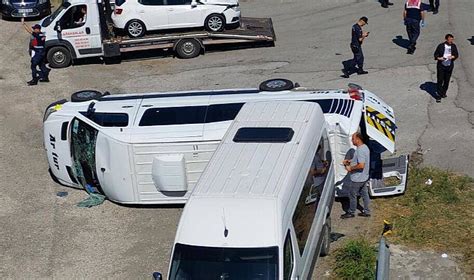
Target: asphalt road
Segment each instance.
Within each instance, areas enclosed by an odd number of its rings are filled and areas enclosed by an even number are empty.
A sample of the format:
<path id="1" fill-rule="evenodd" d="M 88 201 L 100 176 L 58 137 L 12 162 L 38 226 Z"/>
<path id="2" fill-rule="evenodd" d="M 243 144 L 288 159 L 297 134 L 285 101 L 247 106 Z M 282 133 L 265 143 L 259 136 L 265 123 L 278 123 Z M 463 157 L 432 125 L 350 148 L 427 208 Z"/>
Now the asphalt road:
<path id="1" fill-rule="evenodd" d="M 50 74 L 51 83 L 30 87 L 25 86 L 30 77 L 27 49 L 28 37 L 18 21 L 0 21 L 0 86 L 2 111 L 0 109 L 0 190 L 0 278 L 87 278 L 148 279 L 153 271 L 167 271 L 170 252 L 181 208 L 148 208 L 124 207 L 108 202 L 92 209 L 80 209 L 74 205 L 86 197 L 84 192 L 61 187 L 50 180 L 42 140 L 42 115 L 46 106 L 57 99 L 68 98 L 73 91 L 89 88 L 119 93 L 219 88 L 255 87 L 263 80 L 274 77 L 284 77 L 308 86 L 323 88 L 344 88 L 348 82 L 355 82 L 374 92 L 395 108 L 398 128 L 397 154 L 410 153 L 417 150 L 423 154 L 424 164 L 461 172 L 474 176 L 474 114 L 474 62 L 473 18 L 474 0 L 441 0 L 440 14 L 427 14 L 427 25 L 422 31 L 415 56 L 406 55 L 405 50 L 396 44 L 398 35 L 407 38 L 401 19 L 403 0 L 392 0 L 396 4 L 389 9 L 382 9 L 376 0 L 240 0 L 244 16 L 272 17 L 278 37 L 276 47 L 213 52 L 191 60 L 182 60 L 170 57 L 158 57 L 146 60 L 130 60 L 118 65 L 104 65 L 97 61 L 82 62 L 66 69 L 54 70 Z M 434 81 L 436 66 L 431 54 L 447 32 L 455 34 L 461 58 L 457 62 L 447 99 L 439 104 L 422 88 Z M 364 45 L 368 75 L 341 79 L 341 62 L 351 58 L 349 45 L 351 25 L 362 15 L 368 16 L 370 36 Z M 57 191 L 67 191 L 69 195 L 62 198 L 56 196 Z"/>

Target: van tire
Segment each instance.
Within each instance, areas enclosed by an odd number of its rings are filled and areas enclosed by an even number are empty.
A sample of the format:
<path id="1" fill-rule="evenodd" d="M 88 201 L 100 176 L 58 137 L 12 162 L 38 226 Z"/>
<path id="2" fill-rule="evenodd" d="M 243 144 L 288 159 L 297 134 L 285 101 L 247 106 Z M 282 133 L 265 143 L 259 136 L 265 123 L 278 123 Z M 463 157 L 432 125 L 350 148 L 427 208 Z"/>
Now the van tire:
<path id="1" fill-rule="evenodd" d="M 47 60 L 51 68 L 63 68 L 68 67 L 71 63 L 72 57 L 70 52 L 66 47 L 62 46 L 56 46 L 50 48 L 47 53 Z"/>
<path id="2" fill-rule="evenodd" d="M 126 34 L 131 38 L 137 38 L 142 37 L 144 36 L 146 31 L 146 27 L 144 23 L 142 21 L 135 19 L 133 19 L 126 24 L 125 29 Z"/>
<path id="3" fill-rule="evenodd" d="M 103 96 L 101 95 L 103 94 L 98 91 L 94 90 L 84 90 L 73 93 L 71 96 L 71 102 L 83 102 L 85 101 L 96 100 Z"/>
<path id="4" fill-rule="evenodd" d="M 200 42 L 195 39 L 184 39 L 182 40 L 181 40 L 176 44 L 175 51 L 178 57 L 184 59 L 188 59 L 193 58 L 199 56 L 200 53 L 202 48 Z"/>
<path id="5" fill-rule="evenodd" d="M 294 88 L 294 86 L 293 82 L 287 79 L 283 79 L 279 78 L 280 79 L 273 79 L 267 80 L 263 82 L 259 85 L 259 90 L 264 91 L 279 91 L 290 90 Z"/>
<path id="6" fill-rule="evenodd" d="M 323 226 L 322 233 L 322 240 L 320 254 L 321 257 L 327 256 L 329 254 L 330 248 L 331 238 L 330 240 L 331 230 L 331 221 L 329 216 L 326 220 L 326 222 Z"/>
<path id="7" fill-rule="evenodd" d="M 226 24 L 226 20 L 224 16 L 220 14 L 211 14 L 205 19 L 204 26 L 207 31 L 214 32 L 220 32 L 224 30 Z"/>

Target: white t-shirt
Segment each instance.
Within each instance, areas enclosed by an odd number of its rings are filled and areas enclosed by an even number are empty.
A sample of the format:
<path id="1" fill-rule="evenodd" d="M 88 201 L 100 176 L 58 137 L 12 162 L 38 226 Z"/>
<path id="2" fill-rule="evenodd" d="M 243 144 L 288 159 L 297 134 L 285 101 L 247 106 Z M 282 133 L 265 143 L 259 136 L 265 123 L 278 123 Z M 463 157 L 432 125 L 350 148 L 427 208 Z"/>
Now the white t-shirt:
<path id="1" fill-rule="evenodd" d="M 449 66 L 451 65 L 451 61 L 450 57 L 452 53 L 452 47 L 450 45 L 446 44 L 444 44 L 445 49 L 444 51 L 443 58 L 445 58 L 446 59 L 442 61 L 442 65 L 445 66 Z"/>

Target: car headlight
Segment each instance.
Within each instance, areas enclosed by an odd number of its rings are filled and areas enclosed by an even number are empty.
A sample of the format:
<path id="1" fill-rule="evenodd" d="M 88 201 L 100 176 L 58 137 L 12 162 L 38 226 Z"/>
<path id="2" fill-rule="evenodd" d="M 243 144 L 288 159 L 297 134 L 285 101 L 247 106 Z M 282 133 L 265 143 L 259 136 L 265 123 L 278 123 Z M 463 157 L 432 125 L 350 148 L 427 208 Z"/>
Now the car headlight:
<path id="1" fill-rule="evenodd" d="M 46 121 L 51 114 L 58 111 L 62 109 L 62 104 L 66 103 L 67 101 L 66 99 L 62 99 L 62 100 L 55 102 L 49 105 L 46 110 L 44 114 L 43 121 L 44 122 Z"/>
<path id="2" fill-rule="evenodd" d="M 239 4 L 235 5 L 229 6 L 233 11 L 238 12 L 241 10 Z"/>

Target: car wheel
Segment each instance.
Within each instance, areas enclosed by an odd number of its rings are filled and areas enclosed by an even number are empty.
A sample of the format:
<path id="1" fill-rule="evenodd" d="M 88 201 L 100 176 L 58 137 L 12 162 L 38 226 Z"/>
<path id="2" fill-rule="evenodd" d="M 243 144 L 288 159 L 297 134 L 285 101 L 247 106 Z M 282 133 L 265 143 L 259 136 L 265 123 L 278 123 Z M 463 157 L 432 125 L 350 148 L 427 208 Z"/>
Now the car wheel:
<path id="1" fill-rule="evenodd" d="M 205 21 L 205 29 L 212 32 L 219 32 L 224 30 L 225 26 L 225 18 L 223 15 L 217 14 L 212 14 L 208 16 Z"/>
<path id="2" fill-rule="evenodd" d="M 323 257 L 328 255 L 330 250 L 330 246 L 331 240 L 330 241 L 331 227 L 331 221 L 329 216 L 326 220 L 326 222 L 323 227 L 322 232 L 322 242 L 321 246 L 320 255 L 321 256 Z"/>
<path id="3" fill-rule="evenodd" d="M 64 68 L 69 66 L 71 62 L 71 54 L 69 50 L 65 47 L 61 46 L 57 46 L 49 49 L 47 53 L 47 61 L 49 62 L 49 66 L 52 68 Z"/>
<path id="4" fill-rule="evenodd" d="M 260 84 L 259 89 L 262 91 L 277 91 L 290 90 L 294 88 L 294 85 L 292 81 L 285 79 L 271 79 L 266 81 L 265 81 Z"/>
<path id="5" fill-rule="evenodd" d="M 132 20 L 126 24 L 125 30 L 128 36 L 132 38 L 136 38 L 144 36 L 146 31 L 146 28 L 143 22 L 140 21 L 135 19 L 136 20 Z"/>
<path id="6" fill-rule="evenodd" d="M 102 93 L 98 91 L 94 90 L 84 90 L 73 93 L 71 96 L 71 102 L 81 102 L 93 100 L 96 100 L 102 97 Z"/>
<path id="7" fill-rule="evenodd" d="M 178 42 L 175 48 L 176 54 L 177 52 L 178 57 L 185 59 L 188 59 L 193 58 L 199 56 L 200 53 L 202 48 L 200 42 L 195 39 L 183 39 Z"/>

